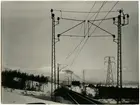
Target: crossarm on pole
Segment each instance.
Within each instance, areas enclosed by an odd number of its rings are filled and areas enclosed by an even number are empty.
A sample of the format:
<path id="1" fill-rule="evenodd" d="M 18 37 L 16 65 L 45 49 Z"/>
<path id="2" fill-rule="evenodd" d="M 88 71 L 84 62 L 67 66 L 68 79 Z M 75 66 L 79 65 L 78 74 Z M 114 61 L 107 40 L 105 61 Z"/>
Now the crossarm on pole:
<path id="1" fill-rule="evenodd" d="M 106 30 L 100 27 L 93 23 L 89 21 L 89 23 L 90 23 L 95 26 L 99 28 L 105 32 L 113 36 L 114 38 L 114 34 L 113 34 Z"/>
<path id="2" fill-rule="evenodd" d="M 59 34 L 58 33 L 58 37 L 59 37 L 63 34 L 65 33 L 78 26 L 84 22 L 85 22 L 85 20 L 81 22 L 70 28 L 63 32 Z"/>

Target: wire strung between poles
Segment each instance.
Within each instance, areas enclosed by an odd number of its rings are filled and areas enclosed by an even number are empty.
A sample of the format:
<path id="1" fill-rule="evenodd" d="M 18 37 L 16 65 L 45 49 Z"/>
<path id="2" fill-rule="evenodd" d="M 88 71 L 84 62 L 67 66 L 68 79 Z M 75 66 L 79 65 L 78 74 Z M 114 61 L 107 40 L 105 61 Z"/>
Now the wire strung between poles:
<path id="1" fill-rule="evenodd" d="M 89 12 L 91 12 L 95 5 L 96 5 L 96 1 L 95 1 Z M 85 22 L 84 25 L 84 34 L 85 36 L 86 27 Z M 85 19 L 86 21 L 87 19 L 90 14 L 91 13 L 88 13 Z M 79 34 L 82 29 L 83 25 L 84 24 L 82 24 L 79 32 Z M 95 12 L 95 14 L 96 14 L 96 13 Z"/>
<path id="2" fill-rule="evenodd" d="M 88 36 L 91 37 L 108 37 L 112 36 L 112 34 L 110 35 L 100 35 Z M 74 35 L 62 35 L 60 36 L 69 37 L 84 37 L 86 36 Z"/>
<path id="3" fill-rule="evenodd" d="M 83 45 L 77 54 L 77 56 L 74 58 L 73 62 L 71 63 L 71 67 L 73 64 L 76 58 L 76 59 L 82 50 L 84 46 L 86 44 L 89 38 L 89 37 L 85 41 Z M 111 9 L 110 11 L 116 6 L 117 3 L 119 2 L 118 0 Z M 107 15 L 104 18 L 106 18 L 110 12 L 107 13 Z M 104 7 L 102 5 L 99 10 L 101 10 L 101 7 Z M 98 26 L 103 22 L 101 21 Z M 95 28 L 93 32 L 96 30 L 97 27 Z M 92 34 L 90 34 L 90 37 Z M 95 19 L 94 19 L 95 20 Z M 91 27 L 90 27 L 91 28 Z M 88 35 L 89 36 L 89 35 Z"/>
<path id="4" fill-rule="evenodd" d="M 88 22 L 95 26 L 99 28 L 107 33 L 111 35 L 115 35 L 106 30 L 93 23 L 90 22 L 90 21 Z"/>
<path id="5" fill-rule="evenodd" d="M 110 12 L 111 11 L 112 11 L 115 6 L 116 6 L 119 1 L 117 1 L 110 10 L 105 16 L 103 19 L 105 19 L 107 17 Z M 97 26 L 90 35 L 90 36 L 94 33 L 97 28 Z M 103 21 L 102 19 L 101 21 L 98 25 L 99 27 L 100 25 Z M 95 19 L 94 18 L 94 20 L 95 20 Z"/>
<path id="6" fill-rule="evenodd" d="M 86 21 L 84 20 L 75 19 L 71 18 L 66 18 L 62 17 L 59 19 L 67 20 L 78 21 Z"/>
<path id="7" fill-rule="evenodd" d="M 59 10 L 54 9 L 54 11 L 64 12 L 73 13 L 97 13 L 99 12 L 97 11 L 90 12 L 84 11 L 71 11 Z M 100 11 L 99 13 L 104 13 L 109 12 L 110 11 L 108 11 Z M 110 12 L 119 12 L 117 11 L 111 11 Z"/>
<path id="8" fill-rule="evenodd" d="M 87 35 L 88 37 L 89 35 L 89 30 L 91 29 L 92 25 L 91 25 L 89 29 L 89 22 L 88 24 L 88 31 L 85 36 L 80 42 L 74 49 L 72 52 L 70 52 L 66 58 L 67 59 L 71 56 L 82 43 L 85 39 Z M 96 19 L 98 15 L 98 14 L 102 8 L 105 4 L 105 2 L 103 2 L 101 6 L 98 10 L 98 12 L 95 18 Z M 73 63 L 75 60 L 73 60 L 71 64 L 72 67 Z M 86 41 L 88 39 L 87 37 Z M 77 53 L 77 55 L 76 58 L 78 55 Z M 83 46 L 82 45 L 82 47 L 83 47 Z"/>
<path id="9" fill-rule="evenodd" d="M 76 27 L 85 22 L 86 21 L 83 21 L 70 28 L 63 32 L 59 34 L 58 33 L 59 37 L 63 34 Z"/>

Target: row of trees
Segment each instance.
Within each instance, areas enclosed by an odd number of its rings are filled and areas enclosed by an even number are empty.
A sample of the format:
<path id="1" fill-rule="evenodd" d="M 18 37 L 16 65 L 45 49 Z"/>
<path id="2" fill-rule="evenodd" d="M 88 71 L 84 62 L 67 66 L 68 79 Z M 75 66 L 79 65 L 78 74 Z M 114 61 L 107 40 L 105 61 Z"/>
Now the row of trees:
<path id="1" fill-rule="evenodd" d="M 39 82 L 39 83 L 43 84 L 44 83 L 48 83 L 49 79 L 49 77 L 46 77 L 42 75 L 40 76 L 41 75 L 36 75 L 24 73 L 19 71 L 20 70 L 15 70 L 7 69 L 7 68 L 3 71 L 2 72 L 2 85 L 6 87 L 15 88 L 25 89 L 26 87 L 26 82 L 30 80 L 30 82 L 31 80 L 33 85 L 33 81 Z M 19 80 L 15 80 L 15 78 L 17 79 Z"/>

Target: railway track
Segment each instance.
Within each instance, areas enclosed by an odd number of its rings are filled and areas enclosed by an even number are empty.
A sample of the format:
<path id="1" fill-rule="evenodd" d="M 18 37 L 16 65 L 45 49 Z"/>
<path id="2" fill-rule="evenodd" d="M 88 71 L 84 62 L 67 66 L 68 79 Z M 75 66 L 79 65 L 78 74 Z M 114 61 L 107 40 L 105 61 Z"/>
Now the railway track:
<path id="1" fill-rule="evenodd" d="M 92 105 L 102 104 L 102 103 L 98 101 L 93 99 L 81 94 L 70 90 L 65 88 L 61 89 L 61 92 L 59 92 L 59 96 L 60 94 L 63 98 L 63 95 L 65 95 L 65 99 L 66 98 L 74 104 L 80 104 L 78 105 L 83 104 L 94 104 Z"/>
<path id="2" fill-rule="evenodd" d="M 98 104 L 102 104 L 102 103 L 91 98 L 87 97 L 86 96 L 76 92 L 69 90 L 69 96 L 70 96 L 75 100 L 73 100 L 75 104 L 95 104 L 93 105 Z"/>

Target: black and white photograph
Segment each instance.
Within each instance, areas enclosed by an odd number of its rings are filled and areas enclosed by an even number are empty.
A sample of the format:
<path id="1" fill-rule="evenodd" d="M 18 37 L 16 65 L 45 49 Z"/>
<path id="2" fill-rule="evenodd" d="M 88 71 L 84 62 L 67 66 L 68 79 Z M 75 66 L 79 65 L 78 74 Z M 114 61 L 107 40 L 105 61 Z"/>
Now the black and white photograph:
<path id="1" fill-rule="evenodd" d="M 1 1 L 1 103 L 4 104 L 79 104 L 77 105 L 86 104 L 91 104 L 95 105 L 102 104 L 139 104 L 139 1 L 94 1 L 82 0 L 80 1 Z"/>

